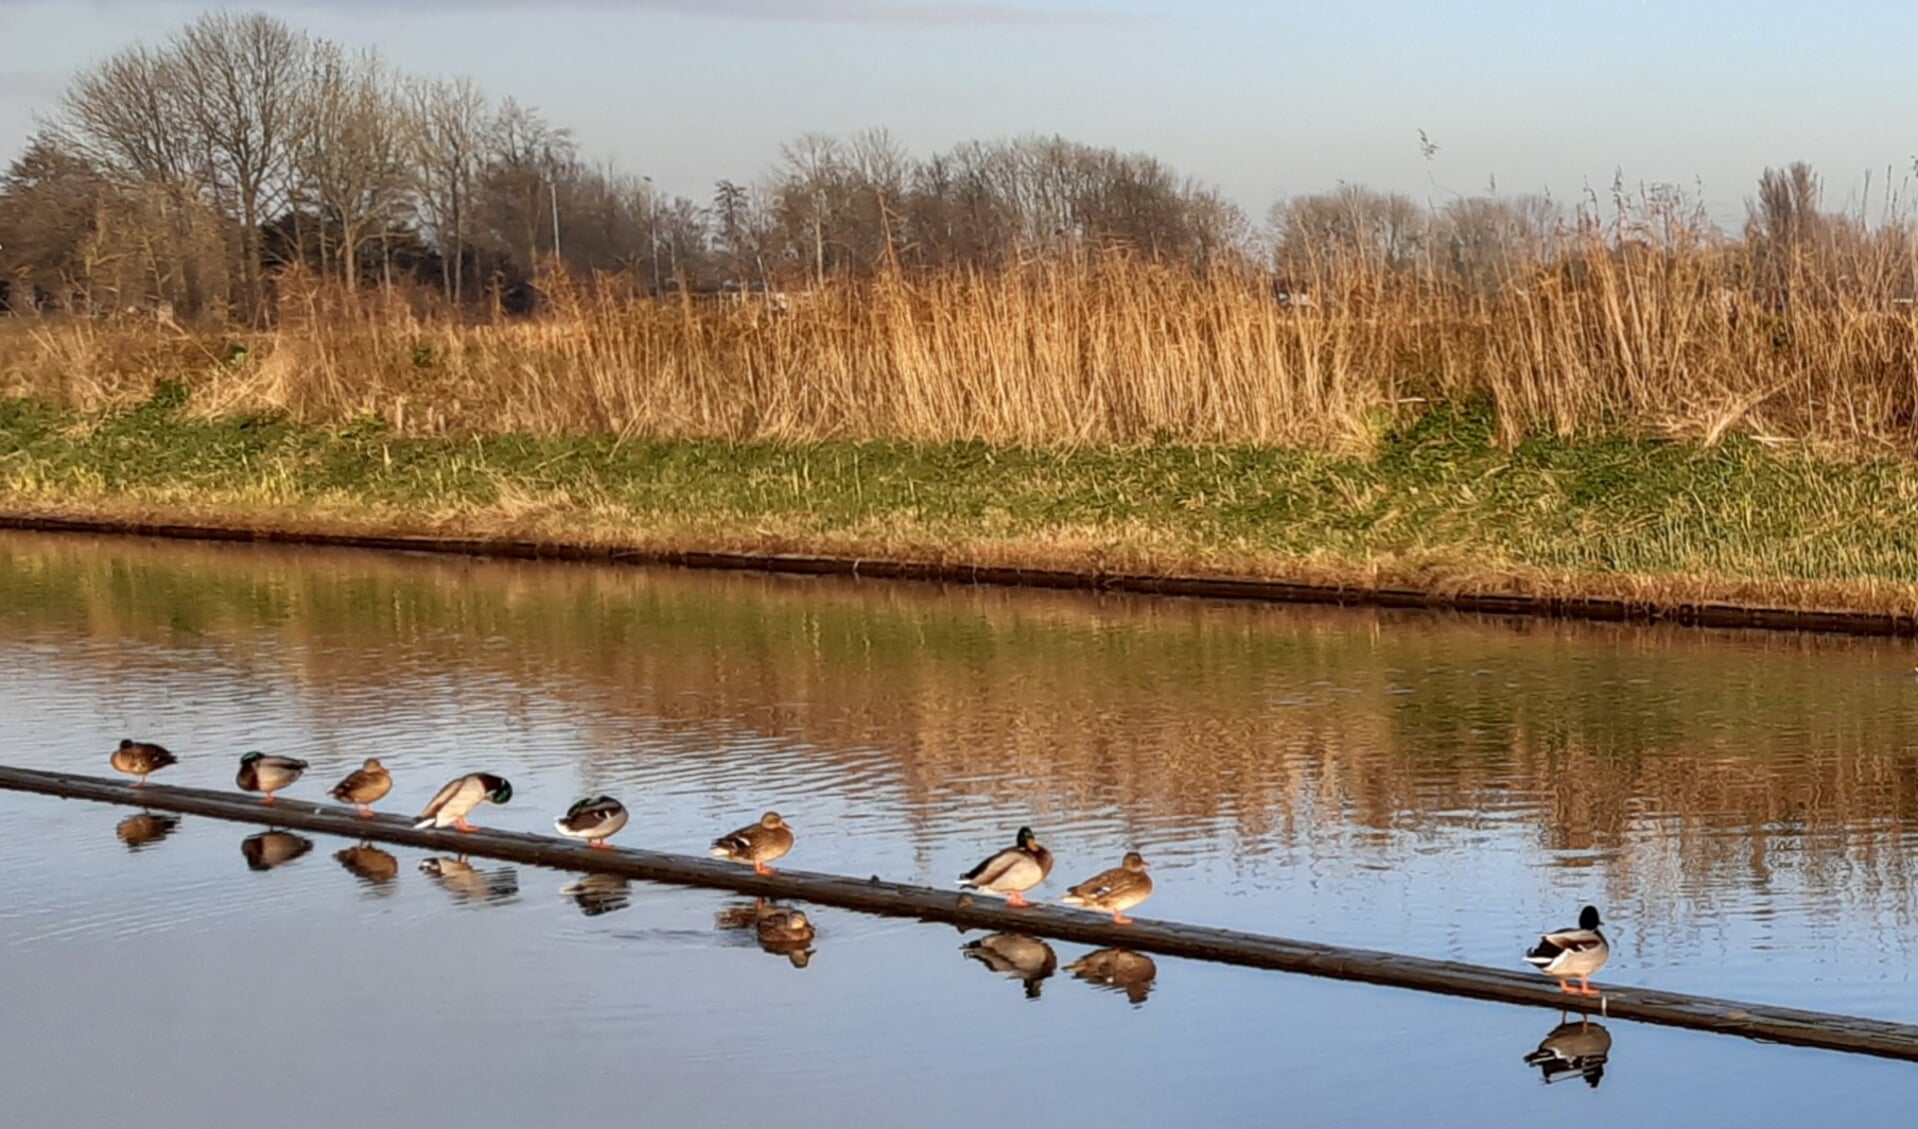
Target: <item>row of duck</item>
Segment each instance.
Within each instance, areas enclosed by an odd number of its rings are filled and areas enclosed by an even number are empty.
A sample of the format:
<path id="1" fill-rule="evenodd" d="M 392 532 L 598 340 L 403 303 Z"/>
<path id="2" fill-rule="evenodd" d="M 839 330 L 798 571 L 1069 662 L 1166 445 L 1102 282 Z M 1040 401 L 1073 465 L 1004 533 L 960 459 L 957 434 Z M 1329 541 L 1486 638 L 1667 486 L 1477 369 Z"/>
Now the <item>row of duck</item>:
<path id="1" fill-rule="evenodd" d="M 959 879 L 964 888 L 1006 897 L 1010 906 L 1030 906 L 1024 894 L 1048 878 L 1054 859 L 1029 828 L 1020 828 L 1013 846 L 994 853 Z M 1147 864 L 1137 851 L 1127 853 L 1120 864 L 1070 888 L 1061 903 L 1111 914 L 1114 923 L 1131 923 L 1125 912 L 1146 900 L 1153 890 Z M 511 782 L 497 775 L 477 771 L 456 778 L 443 785 L 414 820 L 413 826 L 478 830 L 466 818 L 483 804 L 506 804 L 513 795 Z M 711 841 L 711 855 L 751 865 L 758 873 L 773 873 L 770 864 L 788 854 L 796 841 L 793 829 L 777 812 L 769 811 L 754 822 Z M 628 812 L 617 798 L 599 795 L 578 800 L 553 822 L 557 832 L 602 849 L 628 823 Z M 300 779 L 311 765 L 300 758 L 249 751 L 240 757 L 235 783 L 243 791 L 261 793 L 265 805 Z M 393 776 L 378 758 L 370 758 L 327 791 L 332 798 L 354 806 L 362 817 L 371 817 L 374 805 L 393 789 Z M 137 777 L 134 787 L 144 787 L 150 774 L 178 763 L 178 757 L 159 744 L 123 739 L 109 758 L 113 769 Z"/>
<path id="2" fill-rule="evenodd" d="M 1150 955 L 1121 947 L 1101 948 L 1062 965 L 1051 943 L 1040 937 L 1012 932 L 997 932 L 963 942 L 961 956 L 1021 985 L 1026 999 L 1040 1000 L 1045 983 L 1061 971 L 1096 988 L 1124 995 L 1136 1007 L 1144 1004 L 1157 986 L 1158 966 Z M 725 907 L 715 914 L 715 926 L 723 935 L 747 937 L 766 953 L 785 958 L 795 969 L 807 969 L 815 952 L 815 928 L 802 911 L 780 907 L 762 898 Z M 1605 1025 L 1586 1019 L 1567 1021 L 1563 1018 L 1523 1060 L 1548 1084 L 1577 1078 L 1596 1088 L 1604 1077 L 1613 1041 Z M 509 865 L 483 869 L 462 858 L 428 856 L 417 867 L 461 905 L 500 906 L 520 898 L 519 870 Z M 334 858 L 376 897 L 395 891 L 402 866 L 396 855 L 366 841 L 336 850 Z M 593 872 L 568 883 L 559 892 L 589 918 L 630 907 L 630 880 L 614 875 Z M 315 848 L 311 838 L 275 828 L 244 837 L 241 852 L 250 870 L 269 871 L 308 855 Z M 179 815 L 144 810 L 120 819 L 115 834 L 130 851 L 141 852 L 175 833 L 183 820 Z"/>
<path id="3" fill-rule="evenodd" d="M 1523 959 L 1556 981 L 1567 994 L 1598 995 L 1588 979 L 1608 962 L 1609 949 L 1597 908 L 1587 905 L 1575 926 L 1544 933 Z M 1009 906 L 1028 907 L 1026 893 L 1048 880 L 1055 859 L 1029 827 L 1021 827 L 1013 844 L 992 854 L 957 879 L 961 888 L 1006 898 Z M 1069 888 L 1061 904 L 1110 914 L 1114 924 L 1130 924 L 1125 912 L 1144 902 L 1154 890 L 1148 863 L 1134 850 L 1121 863 Z M 458 777 L 443 785 L 413 821 L 413 826 L 478 830 L 465 818 L 484 803 L 505 804 L 513 795 L 509 780 L 478 771 Z M 790 853 L 796 839 L 792 827 L 776 812 L 768 811 L 757 821 L 711 841 L 711 855 L 751 865 L 758 873 L 772 873 L 771 863 Z M 557 832 L 602 849 L 629 822 L 626 808 L 614 797 L 599 795 L 580 799 L 553 822 Z M 302 759 L 250 751 L 241 756 L 235 782 L 242 791 L 262 793 L 265 805 L 300 779 L 310 765 Z M 331 788 L 327 794 L 370 818 L 373 805 L 392 792 L 393 776 L 377 758 L 370 758 Z M 179 762 L 163 745 L 123 739 L 109 759 L 113 769 L 139 778 L 134 787 L 144 787 L 149 774 Z M 797 911 L 784 911 L 787 926 L 808 928 L 801 913 L 797 925 L 790 920 Z"/>

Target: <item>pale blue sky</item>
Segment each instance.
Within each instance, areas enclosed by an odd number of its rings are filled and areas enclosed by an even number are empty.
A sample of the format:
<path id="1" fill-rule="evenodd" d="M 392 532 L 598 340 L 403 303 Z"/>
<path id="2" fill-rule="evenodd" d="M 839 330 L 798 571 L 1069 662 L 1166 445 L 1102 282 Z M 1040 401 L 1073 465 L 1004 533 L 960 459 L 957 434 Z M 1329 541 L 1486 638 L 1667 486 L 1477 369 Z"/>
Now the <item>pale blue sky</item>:
<path id="1" fill-rule="evenodd" d="M 1229 193 L 1258 218 L 1275 197 L 1354 181 L 1440 200 L 1450 192 L 1547 190 L 1567 199 L 1589 184 L 1604 192 L 1619 168 L 1630 182 L 1700 183 L 1716 218 L 1733 221 L 1763 166 L 1807 158 L 1825 173 L 1833 203 L 1909 170 L 1918 142 L 1918 70 L 1909 59 L 1918 35 L 1918 4 L 1558 2 L 1254 2 L 1225 0 L 575 0 L 571 2 L 308 0 L 246 4 L 347 43 L 376 46 L 409 71 L 470 74 L 496 95 L 513 94 L 574 129 L 588 152 L 704 200 L 715 177 L 751 178 L 775 156 L 778 144 L 808 129 L 840 133 L 882 124 L 915 150 L 1033 131 L 1153 153 Z M 207 6 L 148 0 L 0 3 L 0 153 L 12 154 L 73 69 L 139 39 L 157 40 Z M 1418 152 L 1420 128 L 1442 147 L 1429 165 Z"/>

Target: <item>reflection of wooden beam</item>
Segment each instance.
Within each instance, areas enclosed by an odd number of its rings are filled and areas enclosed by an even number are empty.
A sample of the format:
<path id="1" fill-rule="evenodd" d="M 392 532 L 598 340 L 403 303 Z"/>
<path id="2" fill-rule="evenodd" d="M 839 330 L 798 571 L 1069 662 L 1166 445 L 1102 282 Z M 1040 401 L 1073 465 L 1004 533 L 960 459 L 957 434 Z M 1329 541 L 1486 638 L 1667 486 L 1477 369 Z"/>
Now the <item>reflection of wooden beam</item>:
<path id="1" fill-rule="evenodd" d="M 1606 622 L 1665 623 L 1718 628 L 1748 628 L 1871 636 L 1918 636 L 1918 614 L 1855 611 L 1822 611 L 1752 605 L 1434 590 L 1307 583 L 1252 577 L 1089 572 L 938 561 L 895 560 L 762 552 L 728 552 L 625 547 L 614 544 L 475 537 L 337 532 L 313 529 L 168 522 L 0 513 L 0 529 L 128 535 L 186 540 L 310 545 L 502 558 L 605 563 L 1066 590 L 1095 591 L 1283 603 L 1440 610 L 1489 615 L 1533 616 Z"/>
<path id="2" fill-rule="evenodd" d="M 351 809 L 283 795 L 270 808 L 249 795 L 153 785 L 139 790 L 117 780 L 0 766 L 0 788 L 367 839 L 533 865 L 817 903 L 854 910 L 1221 963 L 1300 973 L 1557 1010 L 1599 1011 L 1600 1001 L 1563 995 L 1548 981 L 1533 973 L 1298 941 L 1216 928 L 1144 920 L 1122 927 L 1103 917 L 1054 907 L 1013 910 L 998 899 L 892 882 L 786 870 L 761 877 L 747 867 L 704 858 L 633 849 L 599 850 L 553 837 L 483 829 L 475 833 L 413 828 L 406 817 L 388 814 L 362 820 Z M 1607 988 L 1604 1007 L 1610 1017 L 1825 1049 L 1918 1061 L 1918 1026 L 1635 988 Z M 500 809 L 481 807 L 481 820 Z"/>

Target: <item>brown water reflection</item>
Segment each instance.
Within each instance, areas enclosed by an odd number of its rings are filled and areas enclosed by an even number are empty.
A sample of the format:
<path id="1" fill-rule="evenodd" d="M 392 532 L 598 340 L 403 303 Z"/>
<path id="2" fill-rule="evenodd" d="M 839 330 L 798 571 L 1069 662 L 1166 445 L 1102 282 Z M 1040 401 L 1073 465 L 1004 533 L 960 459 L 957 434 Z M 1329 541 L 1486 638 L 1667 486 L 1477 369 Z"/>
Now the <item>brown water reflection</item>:
<path id="1" fill-rule="evenodd" d="M 249 868 L 256 871 L 267 871 L 294 861 L 310 852 L 314 845 L 312 840 L 294 833 L 278 830 L 270 830 L 247 836 L 241 843 L 241 850 Z"/>
<path id="2" fill-rule="evenodd" d="M 0 635 L 73 684 L 152 684 L 182 675 L 278 689 L 295 701 L 318 754 L 346 765 L 389 752 L 354 737 L 367 724 L 452 730 L 486 723 L 566 745 L 488 745 L 485 756 L 530 758 L 526 803 L 547 769 L 589 788 L 624 786 L 636 845 L 695 847 L 776 789 L 810 791 L 840 822 L 810 812 L 791 862 L 939 881 L 1026 820 L 1088 874 L 1134 844 L 1162 863 L 1152 910 L 1187 919 L 1255 912 L 1246 892 L 1284 890 L 1284 910 L 1261 927 L 1494 962 L 1511 960 L 1541 919 L 1588 899 L 1624 924 L 1619 971 L 1692 964 L 1731 976 L 1725 955 L 1786 948 L 1813 960 L 1835 951 L 1861 984 L 1895 974 L 1912 918 L 1918 815 L 1918 692 L 1906 643 L 1618 627 L 607 568 L 40 537 L 0 539 Z M 501 896 L 489 877 L 441 873 L 453 896 L 483 905 Z M 636 807 L 651 793 L 687 826 L 668 825 Z M 620 900 L 570 894 L 583 913 L 605 912 Z M 192 732 L 153 735 L 191 748 Z"/>
<path id="3" fill-rule="evenodd" d="M 122 818 L 115 827 L 116 837 L 133 853 L 163 841 L 178 828 L 181 817 L 174 814 L 143 811 Z"/>

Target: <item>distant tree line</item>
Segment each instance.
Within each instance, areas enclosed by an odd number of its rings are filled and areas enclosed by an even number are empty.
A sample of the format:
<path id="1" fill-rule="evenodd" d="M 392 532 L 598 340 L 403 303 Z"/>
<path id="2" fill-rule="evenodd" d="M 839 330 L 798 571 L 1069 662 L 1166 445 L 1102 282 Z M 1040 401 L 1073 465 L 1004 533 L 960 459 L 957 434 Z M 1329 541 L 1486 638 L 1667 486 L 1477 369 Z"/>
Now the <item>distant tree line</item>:
<path id="1" fill-rule="evenodd" d="M 538 269 L 555 261 L 577 274 L 614 273 L 638 294 L 786 289 L 888 269 L 989 268 L 1049 255 L 1133 254 L 1204 270 L 1224 263 L 1271 272 L 1281 293 L 1335 268 L 1402 274 L 1469 288 L 1494 288 L 1591 231 L 1590 212 L 1541 197 L 1462 197 L 1436 208 L 1354 186 L 1279 202 L 1261 229 L 1229 201 L 1151 158 L 1044 137 L 967 144 L 918 158 L 882 130 L 843 139 L 808 135 L 784 147 L 777 162 L 754 182 L 719 180 L 706 200 L 664 194 L 648 179 L 586 161 L 568 131 L 513 99 L 494 100 L 469 80 L 405 76 L 372 51 L 353 51 L 264 15 L 211 13 L 156 45 L 130 47 L 76 75 L 53 113 L 0 177 L 0 280 L 13 305 L 91 313 L 163 308 L 181 316 L 270 321 L 288 267 L 357 289 L 400 286 L 437 293 L 447 305 L 527 304 Z M 1864 238 L 1863 226 L 1820 212 L 1816 175 L 1796 166 L 1766 174 L 1745 231 L 1753 285 L 1778 287 L 1807 254 Z"/>

